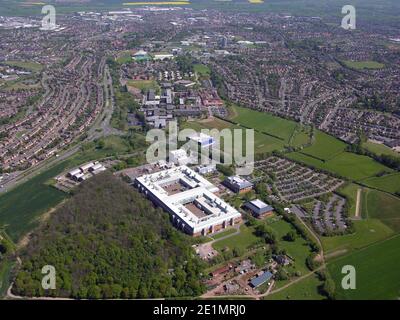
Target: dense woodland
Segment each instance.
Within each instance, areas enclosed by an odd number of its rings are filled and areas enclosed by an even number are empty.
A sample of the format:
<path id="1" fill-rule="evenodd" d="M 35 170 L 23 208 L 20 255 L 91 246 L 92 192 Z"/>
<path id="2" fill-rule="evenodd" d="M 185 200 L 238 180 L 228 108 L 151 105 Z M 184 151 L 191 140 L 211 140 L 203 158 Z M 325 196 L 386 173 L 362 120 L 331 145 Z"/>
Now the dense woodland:
<path id="1" fill-rule="evenodd" d="M 204 289 L 201 283 L 203 264 L 195 255 L 191 245 L 191 238 L 181 233 L 173 228 L 166 213 L 153 207 L 151 203 L 131 187 L 107 172 L 83 183 L 75 192 L 74 196 L 52 215 L 46 224 L 37 231 L 22 255 L 22 265 L 17 275 L 13 290 L 15 294 L 26 296 L 41 296 L 46 295 L 79 298 L 138 298 L 192 296 L 201 294 Z M 56 269 L 57 282 L 55 290 L 44 290 L 41 286 L 42 277 L 41 270 L 44 265 L 53 265 Z"/>

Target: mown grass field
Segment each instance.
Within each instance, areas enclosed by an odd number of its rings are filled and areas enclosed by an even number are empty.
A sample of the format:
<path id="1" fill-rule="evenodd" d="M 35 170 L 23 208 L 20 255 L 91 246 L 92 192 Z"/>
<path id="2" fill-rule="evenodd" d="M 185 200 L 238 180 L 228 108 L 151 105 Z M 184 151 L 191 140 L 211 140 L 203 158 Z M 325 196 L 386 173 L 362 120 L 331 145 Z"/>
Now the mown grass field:
<path id="1" fill-rule="evenodd" d="M 323 160 L 327 160 L 331 159 L 344 151 L 346 147 L 345 143 L 323 132 L 316 130 L 314 135 L 314 139 L 313 144 L 309 147 L 303 149 L 301 152 Z"/>
<path id="2" fill-rule="evenodd" d="M 343 253 L 347 253 L 354 250 L 360 249 L 373 243 L 379 241 L 386 239 L 394 234 L 394 231 L 378 219 L 368 219 L 366 220 L 354 221 L 355 233 L 345 235 L 328 237 L 320 237 L 326 254 L 332 253 L 336 251 L 343 251 Z"/>
<path id="3" fill-rule="evenodd" d="M 310 276 L 302 280 L 279 292 L 268 295 L 263 299 L 268 300 L 321 300 L 325 297 L 321 295 L 318 288 L 322 285 L 322 283 L 315 274 Z"/>
<path id="4" fill-rule="evenodd" d="M 380 69 L 385 67 L 385 65 L 381 63 L 374 61 L 369 60 L 363 61 L 356 61 L 346 60 L 342 62 L 347 66 L 347 67 L 358 70 L 369 69 Z"/>
<path id="5" fill-rule="evenodd" d="M 373 177 L 362 181 L 362 183 L 370 187 L 385 191 L 390 193 L 394 193 L 399 192 L 400 194 L 400 173 L 393 173 L 395 174 L 391 174 L 380 177 Z"/>
<path id="6" fill-rule="evenodd" d="M 133 61 L 132 58 L 132 53 L 128 50 L 129 51 L 124 51 L 119 53 L 116 59 L 116 62 L 120 64 L 125 64 L 129 63 Z"/>
<path id="7" fill-rule="evenodd" d="M 362 210 L 365 211 L 363 214 L 370 218 L 378 219 L 396 232 L 400 232 L 400 199 L 389 194 L 375 190 L 369 189 L 364 192 Z"/>
<path id="8" fill-rule="evenodd" d="M 388 147 L 383 144 L 379 144 L 371 142 L 368 141 L 368 142 L 363 143 L 362 146 L 368 150 L 376 154 L 381 155 L 383 154 L 388 155 L 399 157 L 400 157 L 400 153 L 395 151 Z"/>
<path id="9" fill-rule="evenodd" d="M 299 152 L 294 152 L 287 155 L 290 159 L 296 160 L 315 167 L 321 169 L 331 172 L 355 181 L 359 181 L 371 177 L 373 177 L 382 172 L 393 172 L 393 170 L 377 162 L 371 158 L 347 152 L 343 152 L 324 162 Z"/>
<path id="10" fill-rule="evenodd" d="M 400 236 L 395 237 L 370 246 L 362 250 L 353 253 L 347 256 L 338 259 L 328 264 L 329 271 L 336 284 L 336 299 L 364 299 L 368 300 L 379 299 L 398 299 L 400 295 Z M 341 286 L 341 282 L 344 275 L 341 272 L 343 265 L 351 265 L 355 267 L 356 271 L 356 290 L 344 290 Z"/>
<path id="11" fill-rule="evenodd" d="M 18 186 L 5 194 L 0 196 L 0 225 L 11 238 L 16 243 L 23 235 L 31 230 L 38 225 L 38 220 L 42 214 L 62 201 L 68 195 L 50 186 L 46 185 L 46 181 L 50 179 L 68 167 L 68 161 L 65 161 L 50 169 L 38 175 L 26 182 Z"/>
<path id="12" fill-rule="evenodd" d="M 45 67 L 39 63 L 32 61 L 17 61 L 12 60 L 3 62 L 4 64 L 9 66 L 11 67 L 15 67 L 27 70 L 28 71 L 35 72 L 39 72 Z"/>
<path id="13" fill-rule="evenodd" d="M 153 80 L 129 80 L 127 83 L 128 86 L 134 87 L 140 90 L 147 90 L 151 89 L 158 90 L 159 88 L 157 82 Z"/>
<path id="14" fill-rule="evenodd" d="M 354 216 L 355 214 L 356 208 L 357 194 L 357 190 L 362 187 L 355 184 L 351 183 L 344 186 L 338 190 L 341 193 L 347 196 L 350 206 L 349 212 L 351 216 Z"/>
<path id="15" fill-rule="evenodd" d="M 235 115 L 230 119 L 233 121 L 241 124 L 272 135 L 282 138 L 285 143 L 288 143 L 290 138 L 294 131 L 297 126 L 296 122 L 280 118 L 267 113 L 263 113 L 246 108 L 235 106 L 233 106 L 234 111 Z"/>
<path id="16" fill-rule="evenodd" d="M 254 235 L 254 228 L 248 227 L 244 224 L 240 226 L 240 234 L 232 236 L 226 239 L 221 240 L 213 243 L 213 248 L 221 252 L 223 250 L 226 248 L 233 249 L 237 248 L 242 251 L 245 251 L 259 242 L 261 239 Z"/>
<path id="17" fill-rule="evenodd" d="M 193 66 L 194 70 L 200 77 L 204 77 L 206 78 L 210 76 L 211 72 L 211 70 L 206 65 L 200 64 L 194 64 Z"/>
<path id="18" fill-rule="evenodd" d="M 215 240 L 219 239 L 228 235 L 232 234 L 236 232 L 236 229 L 232 228 L 231 228 L 229 229 L 228 229 L 222 232 L 216 234 L 211 237 L 212 238 Z"/>

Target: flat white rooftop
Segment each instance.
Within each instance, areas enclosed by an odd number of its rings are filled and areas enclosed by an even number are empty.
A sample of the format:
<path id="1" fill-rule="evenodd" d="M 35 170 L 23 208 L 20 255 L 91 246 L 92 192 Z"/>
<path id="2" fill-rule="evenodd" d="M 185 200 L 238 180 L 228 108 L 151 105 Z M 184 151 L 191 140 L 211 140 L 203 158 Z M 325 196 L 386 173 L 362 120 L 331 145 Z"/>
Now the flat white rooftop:
<path id="1" fill-rule="evenodd" d="M 263 208 L 268 207 L 268 205 L 262 201 L 258 199 L 256 199 L 249 202 L 258 208 L 262 209 Z"/>
<path id="2" fill-rule="evenodd" d="M 204 229 L 242 216 L 238 211 L 214 194 L 219 189 L 203 177 L 186 166 L 180 166 L 174 168 L 136 178 L 137 183 L 159 201 L 173 214 L 193 229 L 193 233 L 201 232 Z"/>

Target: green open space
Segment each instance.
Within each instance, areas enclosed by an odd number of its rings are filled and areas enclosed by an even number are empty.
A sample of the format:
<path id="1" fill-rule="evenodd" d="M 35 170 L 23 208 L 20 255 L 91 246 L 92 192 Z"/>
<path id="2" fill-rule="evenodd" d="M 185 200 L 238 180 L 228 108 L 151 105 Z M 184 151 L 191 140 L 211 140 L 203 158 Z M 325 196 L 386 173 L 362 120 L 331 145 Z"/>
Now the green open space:
<path id="1" fill-rule="evenodd" d="M 116 59 L 116 62 L 120 64 L 126 64 L 132 62 L 132 53 L 128 50 L 129 51 L 124 51 L 119 53 Z"/>
<path id="2" fill-rule="evenodd" d="M 348 201 L 349 201 L 350 206 L 349 211 L 350 215 L 353 216 L 355 215 L 356 208 L 357 194 L 359 188 L 361 188 L 361 187 L 357 185 L 352 183 L 348 183 L 339 189 L 338 192 L 346 196 Z"/>
<path id="3" fill-rule="evenodd" d="M 369 245 L 375 242 L 383 240 L 393 235 L 394 231 L 378 219 L 367 219 L 365 220 L 353 221 L 355 230 L 355 233 L 337 236 L 325 237 L 320 237 L 326 254 L 332 254 L 340 251 L 344 253 L 359 249 Z"/>
<path id="4" fill-rule="evenodd" d="M 277 117 L 267 113 L 255 111 L 251 109 L 237 106 L 231 106 L 234 110 L 235 115 L 231 119 L 231 120 L 244 126 L 253 128 L 261 132 L 265 132 L 274 136 L 281 138 L 283 142 L 288 143 L 297 125 L 297 123 L 293 121 Z"/>
<path id="5" fill-rule="evenodd" d="M 304 148 L 301 152 L 321 160 L 327 160 L 331 159 L 344 151 L 346 147 L 346 144 L 340 140 L 336 139 L 336 138 L 321 131 L 315 129 L 314 136 L 314 140 L 311 146 Z"/>
<path id="6" fill-rule="evenodd" d="M 361 299 L 369 300 L 380 299 L 399 299 L 400 295 L 400 236 L 395 237 L 375 244 L 356 252 L 328 263 L 328 268 L 330 273 L 336 284 L 336 299 L 344 299 L 348 300 Z M 341 271 L 344 265 L 351 265 L 355 267 L 356 273 L 356 290 L 344 290 L 340 284 L 344 276 Z"/>
<path id="7" fill-rule="evenodd" d="M 378 175 L 383 172 L 393 172 L 393 170 L 381 164 L 369 157 L 347 152 L 343 152 L 328 161 L 322 161 L 302 153 L 298 152 L 294 152 L 287 155 L 290 159 L 302 162 L 308 165 L 334 173 L 346 178 L 357 181 Z"/>
<path id="8" fill-rule="evenodd" d="M 360 70 L 367 69 L 380 69 L 385 67 L 385 65 L 381 63 L 374 61 L 370 60 L 362 61 L 356 61 L 346 60 L 342 62 L 349 68 Z"/>
<path id="9" fill-rule="evenodd" d="M 331 254 L 335 252 L 347 253 L 354 250 L 359 249 L 390 237 L 395 233 L 400 231 L 400 199 L 391 195 L 374 189 L 362 188 L 360 208 L 360 214 L 363 220 L 357 220 L 353 221 L 355 229 L 355 233 L 339 236 L 325 237 L 321 237 L 324 248 L 327 254 Z M 347 195 L 350 200 L 351 209 L 351 214 L 354 216 L 357 190 L 360 186 L 353 184 L 349 184 L 338 191 L 343 194 Z"/>
<path id="10" fill-rule="evenodd" d="M 385 191 L 391 193 L 400 193 L 400 173 L 394 173 L 392 174 L 386 175 L 379 177 L 373 177 L 362 181 L 362 183 L 370 187 Z"/>
<path id="11" fill-rule="evenodd" d="M 159 90 L 159 87 L 156 81 L 152 80 L 129 80 L 127 83 L 128 86 L 131 86 L 144 91 L 151 90 L 149 89 Z"/>
<path id="12" fill-rule="evenodd" d="M 371 189 L 368 189 L 363 192 L 363 202 L 362 206 L 363 214 L 370 218 L 378 219 L 396 232 L 400 232 L 400 200 L 399 198 L 383 192 Z"/>
<path id="13" fill-rule="evenodd" d="M 212 245 L 215 250 L 221 251 L 228 247 L 231 250 L 237 248 L 243 252 L 257 244 L 261 240 L 254 233 L 254 228 L 246 226 L 244 223 L 240 227 L 240 233 L 238 234 L 216 242 Z"/>
<path id="14" fill-rule="evenodd" d="M 232 228 L 228 229 L 224 231 L 218 233 L 214 235 L 212 235 L 212 238 L 215 240 L 219 239 L 223 237 L 227 236 L 236 232 L 236 229 Z"/>
<path id="15" fill-rule="evenodd" d="M 389 155 L 393 156 L 400 157 L 400 153 L 395 151 L 383 144 L 374 143 L 369 141 L 362 143 L 362 147 L 363 147 L 372 152 L 378 155 Z"/>
<path id="16" fill-rule="evenodd" d="M 286 270 L 292 272 L 296 272 L 300 271 L 302 275 L 309 271 L 306 265 L 306 260 L 310 253 L 310 248 L 306 241 L 302 237 L 298 235 L 296 236 L 295 241 L 287 241 L 282 239 L 286 234 L 292 231 L 296 232 L 295 231 L 291 224 L 282 219 L 281 219 L 268 224 L 276 233 L 279 241 L 278 244 L 278 248 L 286 251 L 287 255 L 293 259 L 293 265 L 285 267 Z"/>
<path id="17" fill-rule="evenodd" d="M 275 293 L 266 296 L 264 299 L 269 300 L 321 300 L 325 297 L 321 295 L 318 288 L 323 284 L 321 280 L 314 274 L 305 278 L 298 282 L 291 285 L 287 288 Z"/>
<path id="18" fill-rule="evenodd" d="M 207 66 L 203 64 L 194 64 L 193 66 L 194 70 L 199 76 L 204 77 L 209 77 L 211 73 L 211 71 L 208 66 Z"/>
<path id="19" fill-rule="evenodd" d="M 52 168 L 41 173 L 24 183 L 16 187 L 5 194 L 0 196 L 0 227 L 2 227 L 15 243 L 25 234 L 38 225 L 38 220 L 42 214 L 62 201 L 68 195 L 44 183 L 48 180 L 52 178 L 68 167 L 68 161 L 65 161 Z"/>
<path id="20" fill-rule="evenodd" d="M 3 64 L 13 67 L 20 68 L 29 71 L 35 72 L 39 72 L 45 67 L 39 63 L 32 61 L 22 61 L 11 60 L 3 62 Z"/>

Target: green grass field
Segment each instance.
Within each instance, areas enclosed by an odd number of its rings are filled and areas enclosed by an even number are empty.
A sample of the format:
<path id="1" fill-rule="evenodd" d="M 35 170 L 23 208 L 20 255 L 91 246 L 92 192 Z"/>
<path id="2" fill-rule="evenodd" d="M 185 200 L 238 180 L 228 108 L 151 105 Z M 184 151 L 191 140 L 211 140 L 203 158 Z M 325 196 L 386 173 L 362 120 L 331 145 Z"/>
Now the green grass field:
<path id="1" fill-rule="evenodd" d="M 116 62 L 120 64 L 126 64 L 132 62 L 132 53 L 129 51 L 124 51 L 120 53 L 119 52 L 117 59 L 116 57 Z"/>
<path id="2" fill-rule="evenodd" d="M 232 249 L 237 248 L 242 251 L 245 251 L 253 246 L 261 240 L 256 236 L 254 234 L 254 229 L 243 224 L 240 227 L 240 234 L 213 243 L 213 248 L 219 251 L 221 251 L 226 248 Z"/>
<path id="3" fill-rule="evenodd" d="M 321 300 L 325 298 L 319 292 L 318 287 L 322 285 L 322 283 L 315 274 L 310 276 L 302 280 L 279 292 L 268 295 L 263 299 L 268 300 Z"/>
<path id="4" fill-rule="evenodd" d="M 389 155 L 393 156 L 400 157 L 400 153 L 395 151 L 388 147 L 383 144 L 379 144 L 371 142 L 368 141 L 368 142 L 363 143 L 362 146 L 363 147 L 372 152 L 378 155 L 383 155 L 381 154 Z"/>
<path id="5" fill-rule="evenodd" d="M 366 220 L 354 221 L 355 233 L 340 236 L 324 237 L 320 237 L 326 254 L 332 253 L 336 251 L 343 251 L 343 253 L 349 252 L 358 249 L 362 248 L 371 244 L 375 242 L 380 241 L 386 239 L 394 234 L 393 230 L 379 220 L 377 219 L 368 219 Z"/>
<path id="6" fill-rule="evenodd" d="M 349 212 L 351 216 L 354 216 L 355 214 L 356 208 L 357 194 L 357 190 L 361 187 L 355 184 L 351 183 L 344 186 L 338 190 L 341 193 L 347 196 L 350 206 Z"/>
<path id="7" fill-rule="evenodd" d="M 400 232 L 400 199 L 386 193 L 375 190 L 368 189 L 364 193 L 362 209 L 364 211 L 363 214 L 369 218 L 378 219 L 396 232 Z"/>
<path id="8" fill-rule="evenodd" d="M 246 108 L 235 106 L 233 107 L 234 115 L 231 120 L 246 126 L 251 127 L 257 130 L 268 133 L 275 136 L 282 138 L 285 143 L 288 143 L 297 125 L 296 122 L 280 118 L 269 114 L 256 111 Z"/>
<path id="9" fill-rule="evenodd" d="M 367 300 L 382 299 L 399 299 L 400 295 L 400 236 L 396 237 L 373 245 L 344 257 L 336 260 L 328 264 L 328 268 L 336 285 L 336 299 L 363 299 Z M 344 290 L 341 286 L 341 281 L 344 275 L 341 272 L 343 265 L 351 265 L 355 267 L 356 271 L 356 290 Z"/>
<path id="10" fill-rule="evenodd" d="M 331 159 L 344 151 L 346 147 L 345 143 L 323 132 L 316 130 L 312 146 L 303 149 L 301 152 L 323 160 L 327 160 Z"/>
<path id="11" fill-rule="evenodd" d="M 127 82 L 127 86 L 131 86 L 141 90 L 147 90 L 151 89 L 158 90 L 159 88 L 159 87 L 156 81 L 152 80 L 130 80 Z"/>
<path id="12" fill-rule="evenodd" d="M 380 177 L 373 177 L 362 181 L 362 183 L 370 187 L 379 189 L 387 192 L 392 193 L 400 192 L 400 173 L 393 173 L 395 174 L 391 174 Z"/>
<path id="13" fill-rule="evenodd" d="M 24 235 L 38 225 L 38 219 L 42 214 L 62 201 L 66 196 L 66 194 L 56 189 L 45 184 L 47 180 L 51 179 L 56 175 L 64 170 L 68 165 L 68 161 L 61 163 L 53 168 L 38 175 L 26 182 L 18 186 L 5 194 L 0 196 L 0 227 L 2 227 L 15 243 Z"/>
<path id="14" fill-rule="evenodd" d="M 232 228 L 228 229 L 222 232 L 218 233 L 214 235 L 212 235 L 212 238 L 215 240 L 219 239 L 228 235 L 232 234 L 236 232 L 236 229 Z"/>
<path id="15" fill-rule="evenodd" d="M 39 72 L 43 69 L 43 65 L 33 61 L 10 61 L 12 60 L 3 62 L 5 64 L 9 66 L 14 67 L 25 69 L 25 70 L 35 72 Z"/>
<path id="16" fill-rule="evenodd" d="M 300 130 L 301 131 L 296 130 L 294 133 L 293 137 L 291 138 L 290 145 L 295 147 L 305 145 L 309 143 L 310 141 L 310 137 L 308 133 Z"/>
<path id="17" fill-rule="evenodd" d="M 374 61 L 369 60 L 365 61 L 356 61 L 346 60 L 342 62 L 349 68 L 360 70 L 369 69 L 380 69 L 385 67 L 385 65 L 381 63 Z"/>
<path id="18" fill-rule="evenodd" d="M 347 152 L 343 152 L 329 160 L 324 162 L 301 153 L 297 152 L 287 154 L 290 159 L 296 160 L 323 170 L 338 174 L 349 179 L 357 181 L 372 177 L 384 171 L 387 172 L 393 172 L 393 170 L 377 162 L 371 158 Z"/>
<path id="19" fill-rule="evenodd" d="M 340 154 L 330 161 L 326 162 L 326 166 L 327 170 L 337 173 L 345 177 L 355 180 L 359 180 L 376 175 L 377 174 L 384 171 L 387 172 L 392 172 L 393 170 L 377 162 L 371 158 L 347 152 L 345 152 Z"/>
<path id="20" fill-rule="evenodd" d="M 206 78 L 210 76 L 211 72 L 211 70 L 206 65 L 200 64 L 194 64 L 193 66 L 194 70 L 200 77 L 204 77 Z"/>

